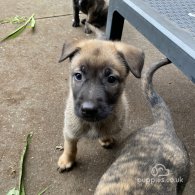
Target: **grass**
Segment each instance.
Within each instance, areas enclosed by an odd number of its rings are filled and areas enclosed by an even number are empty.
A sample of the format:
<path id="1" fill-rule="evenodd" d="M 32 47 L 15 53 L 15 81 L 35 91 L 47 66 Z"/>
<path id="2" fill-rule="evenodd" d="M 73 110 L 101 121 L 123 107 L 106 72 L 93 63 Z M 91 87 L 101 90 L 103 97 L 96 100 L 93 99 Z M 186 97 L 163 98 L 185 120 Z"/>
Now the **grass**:
<path id="1" fill-rule="evenodd" d="M 32 136 L 33 136 L 33 133 L 29 133 L 27 136 L 25 144 L 20 158 L 19 173 L 19 178 L 18 187 L 14 187 L 13 189 L 9 190 L 9 192 L 5 195 L 25 195 L 24 178 L 24 172 L 25 168 L 24 165 L 26 156 Z M 45 188 L 42 191 L 38 192 L 38 195 L 41 195 L 45 193 L 45 192 L 49 187 L 49 186 Z"/>
<path id="2" fill-rule="evenodd" d="M 19 171 L 19 177 L 18 188 L 15 187 L 8 192 L 7 195 L 25 195 L 24 180 L 24 164 L 26 155 L 31 139 L 33 134 L 31 133 L 30 132 L 27 136 L 25 146 L 24 146 L 20 160 Z"/>
<path id="3" fill-rule="evenodd" d="M 30 28 L 34 29 L 35 27 L 36 22 L 34 16 L 34 14 L 32 14 L 29 18 L 25 17 L 17 16 L 10 18 L 2 20 L 0 20 L 0 24 L 10 23 L 15 24 L 21 24 L 21 23 L 23 24 L 16 29 L 3 38 L 2 38 L 0 42 L 3 42 L 8 40 L 11 39 L 18 37 L 26 28 Z"/>

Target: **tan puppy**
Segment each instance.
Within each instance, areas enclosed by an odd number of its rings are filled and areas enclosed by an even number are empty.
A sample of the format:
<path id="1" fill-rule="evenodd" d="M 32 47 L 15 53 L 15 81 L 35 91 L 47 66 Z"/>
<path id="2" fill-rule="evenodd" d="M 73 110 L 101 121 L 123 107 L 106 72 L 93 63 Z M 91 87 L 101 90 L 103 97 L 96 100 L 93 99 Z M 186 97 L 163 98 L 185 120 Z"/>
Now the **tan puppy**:
<path id="1" fill-rule="evenodd" d="M 128 74 L 131 71 L 135 77 L 140 78 L 144 60 L 144 55 L 142 51 L 132 46 L 120 42 L 116 42 L 97 40 L 85 40 L 75 44 L 64 44 L 61 57 L 60 62 L 68 58 L 70 59 L 70 76 L 69 95 L 66 104 L 64 126 L 64 151 L 59 159 L 58 164 L 60 172 L 71 168 L 75 161 L 77 150 L 77 143 L 80 138 L 84 136 L 92 138 L 98 138 L 102 146 L 107 147 L 113 142 L 111 135 L 117 133 L 126 126 L 128 118 L 128 104 L 125 92 L 125 81 Z"/>

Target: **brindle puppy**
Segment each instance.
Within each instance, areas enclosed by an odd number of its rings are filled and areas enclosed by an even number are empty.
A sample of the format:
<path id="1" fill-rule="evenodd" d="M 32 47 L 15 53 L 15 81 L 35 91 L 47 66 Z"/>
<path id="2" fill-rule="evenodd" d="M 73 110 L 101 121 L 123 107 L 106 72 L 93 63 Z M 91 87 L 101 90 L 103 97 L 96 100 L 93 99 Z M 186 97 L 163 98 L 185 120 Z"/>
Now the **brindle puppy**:
<path id="1" fill-rule="evenodd" d="M 84 25 L 86 21 L 91 24 L 99 28 L 105 25 L 106 24 L 108 9 L 108 5 L 109 1 L 107 0 L 73 0 L 73 10 L 74 20 L 72 25 L 73 27 L 77 27 L 80 26 L 79 10 L 80 11 L 87 15 L 87 19 L 82 20 L 82 22 Z M 85 26 L 85 33 L 91 33 L 90 29 Z"/>
<path id="2" fill-rule="evenodd" d="M 116 42 L 97 40 L 86 40 L 75 44 L 64 44 L 60 61 L 61 62 L 68 58 L 69 58 L 71 63 L 70 70 L 70 76 L 69 95 L 66 104 L 64 126 L 64 151 L 59 159 L 58 164 L 60 172 L 71 168 L 75 161 L 77 150 L 77 143 L 80 138 L 84 136 L 94 138 L 99 138 L 100 144 L 105 147 L 107 147 L 111 145 L 113 141 L 111 135 L 117 133 L 126 126 L 128 118 L 128 104 L 125 92 L 125 82 L 129 72 L 132 72 L 135 77 L 140 78 L 144 60 L 144 55 L 142 51 L 132 46 L 120 42 Z"/>
<path id="3" fill-rule="evenodd" d="M 169 60 L 165 59 L 150 68 L 144 75 L 143 73 L 142 82 L 143 90 L 150 104 L 154 119 L 154 123 L 150 126 L 133 132 L 128 138 L 125 146 L 120 155 L 102 177 L 95 192 L 96 195 L 171 195 L 182 194 L 186 183 L 187 183 L 189 175 L 189 158 L 185 147 L 177 135 L 175 131 L 169 109 L 168 108 L 163 100 L 156 92 L 153 88 L 152 81 L 153 73 L 160 67 L 170 62 Z"/>

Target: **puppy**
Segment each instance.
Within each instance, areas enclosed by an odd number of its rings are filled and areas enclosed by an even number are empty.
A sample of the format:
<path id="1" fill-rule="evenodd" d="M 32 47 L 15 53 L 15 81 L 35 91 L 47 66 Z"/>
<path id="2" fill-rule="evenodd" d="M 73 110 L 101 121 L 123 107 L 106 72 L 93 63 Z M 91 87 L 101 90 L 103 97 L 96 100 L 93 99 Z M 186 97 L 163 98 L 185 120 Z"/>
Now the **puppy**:
<path id="1" fill-rule="evenodd" d="M 128 194 L 135 195 L 171 195 L 182 194 L 184 188 L 189 176 L 189 158 L 185 147 L 176 134 L 169 110 L 162 98 L 159 96 L 153 88 L 152 79 L 153 74 L 157 69 L 163 65 L 170 63 L 169 59 L 165 59 L 160 62 L 152 66 L 142 77 L 142 84 L 143 90 L 150 104 L 154 119 L 154 123 L 150 126 L 133 132 L 127 139 L 126 145 L 119 156 L 116 160 L 101 178 L 95 192 L 96 195 L 124 195 Z"/>
<path id="2" fill-rule="evenodd" d="M 90 30 L 91 33 L 92 31 L 95 35 L 96 39 L 103 40 L 107 40 L 106 35 L 107 34 L 98 28 L 94 26 L 87 22 L 85 24 L 86 28 Z"/>
<path id="3" fill-rule="evenodd" d="M 74 27 L 78 27 L 80 24 L 79 11 L 81 11 L 85 14 L 87 15 L 87 19 L 82 20 L 82 22 L 84 25 L 86 21 L 91 24 L 99 28 L 105 25 L 106 24 L 108 9 L 108 5 L 109 1 L 107 0 L 73 0 L 73 10 L 74 20 L 72 26 Z M 90 29 L 87 28 L 87 26 L 85 26 L 85 33 L 91 33 Z"/>
<path id="4" fill-rule="evenodd" d="M 77 150 L 77 142 L 82 137 L 99 138 L 100 144 L 104 147 L 108 147 L 112 144 L 113 140 L 111 136 L 127 126 L 128 114 L 128 104 L 125 92 L 125 80 L 130 71 L 135 77 L 140 78 L 144 60 L 144 55 L 142 51 L 134 47 L 124 43 L 99 40 L 85 40 L 75 44 L 64 44 L 60 61 L 61 62 L 69 58 L 70 60 L 70 74 L 69 95 L 66 103 L 64 125 L 64 151 L 59 159 L 58 164 L 59 170 L 60 172 L 71 168 L 75 161 Z"/>

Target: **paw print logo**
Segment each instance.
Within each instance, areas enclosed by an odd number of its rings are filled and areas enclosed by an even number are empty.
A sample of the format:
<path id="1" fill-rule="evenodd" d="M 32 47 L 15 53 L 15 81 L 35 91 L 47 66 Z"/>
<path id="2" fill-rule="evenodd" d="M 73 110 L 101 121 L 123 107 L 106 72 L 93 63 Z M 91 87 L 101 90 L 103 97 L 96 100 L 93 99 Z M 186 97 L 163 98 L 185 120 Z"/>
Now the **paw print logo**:
<path id="1" fill-rule="evenodd" d="M 162 164 L 156 164 L 151 170 L 151 172 L 152 176 L 157 177 L 155 176 L 161 177 L 170 175 L 169 174 L 169 169 L 165 169 L 167 168 Z"/>

